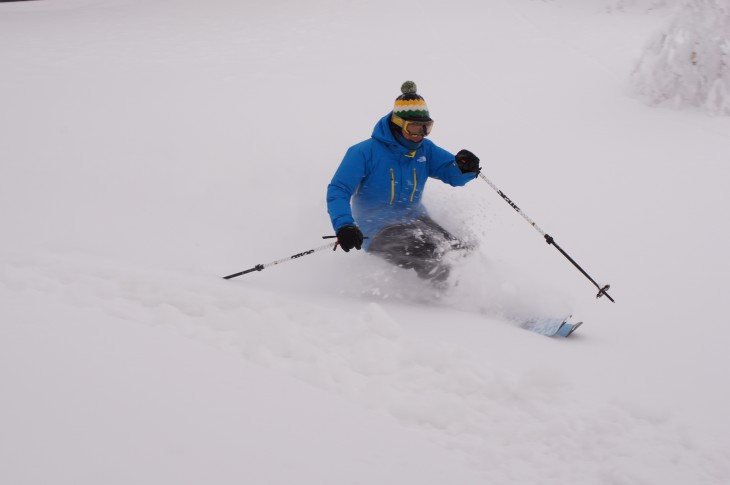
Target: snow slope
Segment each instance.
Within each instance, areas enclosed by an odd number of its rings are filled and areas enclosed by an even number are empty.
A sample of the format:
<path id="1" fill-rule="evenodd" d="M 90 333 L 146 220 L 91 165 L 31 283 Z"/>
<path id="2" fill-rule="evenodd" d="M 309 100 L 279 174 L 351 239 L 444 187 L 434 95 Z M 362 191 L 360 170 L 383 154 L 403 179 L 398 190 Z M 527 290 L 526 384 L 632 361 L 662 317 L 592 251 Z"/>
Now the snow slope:
<path id="1" fill-rule="evenodd" d="M 697 112 L 651 109 L 629 95 L 628 76 L 646 41 L 670 16 L 669 9 L 617 11 L 615 2 L 456 1 L 407 5 L 393 2 L 283 1 L 58 0 L 0 4 L 0 147 L 0 404 L 0 482 L 16 484 L 67 483 L 454 483 L 721 484 L 730 481 L 727 356 L 730 333 L 724 298 L 728 288 L 730 232 L 726 225 L 730 120 Z M 425 200 L 433 215 L 457 234 L 480 242 L 479 254 L 458 264 L 456 290 L 438 298 L 415 279 L 361 253 L 323 252 L 227 282 L 219 277 L 318 246 L 330 232 L 323 191 L 347 147 L 365 138 L 408 78 L 416 81 L 436 120 L 434 141 L 453 151 L 466 146 L 481 156 L 486 174 L 601 283 L 611 283 L 616 304 L 594 298 L 593 287 L 481 180 L 457 190 L 431 181 Z M 512 327 L 501 316 L 567 310 L 586 322 L 574 339 L 555 341 Z"/>

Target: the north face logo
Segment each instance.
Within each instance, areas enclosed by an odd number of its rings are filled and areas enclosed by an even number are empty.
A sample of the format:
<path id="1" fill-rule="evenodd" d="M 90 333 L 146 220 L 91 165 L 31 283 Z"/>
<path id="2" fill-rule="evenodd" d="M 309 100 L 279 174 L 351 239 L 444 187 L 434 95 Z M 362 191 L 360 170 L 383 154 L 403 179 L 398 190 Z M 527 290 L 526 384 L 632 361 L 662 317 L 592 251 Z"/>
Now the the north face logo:
<path id="1" fill-rule="evenodd" d="M 427 161 L 427 158 L 424 156 L 422 156 L 418 158 L 417 161 L 418 162 L 422 163 Z"/>

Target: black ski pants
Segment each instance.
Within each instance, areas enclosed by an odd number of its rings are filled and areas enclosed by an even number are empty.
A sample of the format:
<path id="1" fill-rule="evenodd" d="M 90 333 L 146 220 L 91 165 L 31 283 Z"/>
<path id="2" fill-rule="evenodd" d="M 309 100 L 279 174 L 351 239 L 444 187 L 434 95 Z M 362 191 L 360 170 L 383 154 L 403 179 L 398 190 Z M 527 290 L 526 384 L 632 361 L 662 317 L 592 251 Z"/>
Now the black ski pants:
<path id="1" fill-rule="evenodd" d="M 430 280 L 435 283 L 445 282 L 449 275 L 450 267 L 443 257 L 450 251 L 458 249 L 470 249 L 445 229 L 428 217 L 423 217 L 415 220 L 391 225 L 386 227 L 374 236 L 369 248 L 369 252 L 376 255 L 397 266 L 402 268 L 415 270 L 419 278 Z"/>

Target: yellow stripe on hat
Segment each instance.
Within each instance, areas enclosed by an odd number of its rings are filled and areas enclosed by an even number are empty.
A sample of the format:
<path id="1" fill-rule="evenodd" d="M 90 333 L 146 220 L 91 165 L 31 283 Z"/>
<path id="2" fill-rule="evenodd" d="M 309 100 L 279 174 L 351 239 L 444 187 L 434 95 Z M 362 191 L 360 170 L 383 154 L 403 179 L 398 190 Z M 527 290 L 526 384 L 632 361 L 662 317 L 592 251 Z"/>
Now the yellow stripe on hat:
<path id="1" fill-rule="evenodd" d="M 410 109 L 417 108 L 415 109 L 423 108 L 427 107 L 425 100 L 421 99 L 416 99 L 414 100 L 396 100 L 394 106 L 397 109 Z"/>

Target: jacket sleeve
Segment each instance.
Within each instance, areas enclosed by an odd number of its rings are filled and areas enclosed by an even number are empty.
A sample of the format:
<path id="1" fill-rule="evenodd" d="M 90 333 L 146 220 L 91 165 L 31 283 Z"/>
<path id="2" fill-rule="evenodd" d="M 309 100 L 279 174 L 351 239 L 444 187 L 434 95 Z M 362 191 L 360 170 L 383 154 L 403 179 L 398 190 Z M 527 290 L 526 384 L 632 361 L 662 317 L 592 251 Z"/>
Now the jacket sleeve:
<path id="1" fill-rule="evenodd" d="M 476 178 L 477 173 L 462 173 L 455 161 L 455 156 L 447 151 L 435 145 L 432 145 L 431 162 L 429 168 L 429 176 L 440 180 L 453 186 L 463 186 Z"/>
<path id="2" fill-rule="evenodd" d="M 348 150 L 327 189 L 327 205 L 333 228 L 336 232 L 341 228 L 348 225 L 355 225 L 350 204 L 351 198 L 366 174 L 366 164 L 365 157 L 363 153 L 363 147 L 359 145 L 355 145 Z"/>

